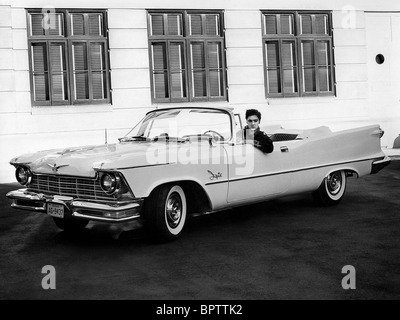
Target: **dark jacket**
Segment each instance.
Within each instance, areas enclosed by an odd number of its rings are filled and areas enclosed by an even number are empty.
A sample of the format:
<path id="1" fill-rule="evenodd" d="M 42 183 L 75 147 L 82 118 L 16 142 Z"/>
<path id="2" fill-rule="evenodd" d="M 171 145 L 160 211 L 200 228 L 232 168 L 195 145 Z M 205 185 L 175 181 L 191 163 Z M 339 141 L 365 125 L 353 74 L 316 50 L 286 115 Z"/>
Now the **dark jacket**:
<path id="1" fill-rule="evenodd" d="M 273 142 L 268 136 L 265 132 L 261 131 L 258 127 L 254 132 L 254 146 L 261 150 L 261 151 L 265 153 L 269 153 L 273 152 L 274 149 Z M 243 136 L 244 140 L 250 139 L 250 137 L 247 137 L 247 133 L 249 129 L 247 125 L 243 130 Z"/>

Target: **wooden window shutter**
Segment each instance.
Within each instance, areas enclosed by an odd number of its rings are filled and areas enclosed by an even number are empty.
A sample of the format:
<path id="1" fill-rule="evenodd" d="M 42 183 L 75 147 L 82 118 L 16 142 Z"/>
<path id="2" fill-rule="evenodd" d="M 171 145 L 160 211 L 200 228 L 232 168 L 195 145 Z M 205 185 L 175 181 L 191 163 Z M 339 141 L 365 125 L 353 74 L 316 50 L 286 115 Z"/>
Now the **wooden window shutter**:
<path id="1" fill-rule="evenodd" d="M 202 16 L 199 14 L 190 14 L 189 16 L 190 34 L 191 35 L 202 35 Z"/>
<path id="2" fill-rule="evenodd" d="M 219 19 L 219 15 L 211 14 L 207 14 L 206 17 L 206 35 L 215 36 L 220 35 Z"/>
<path id="3" fill-rule="evenodd" d="M 89 99 L 89 76 L 88 72 L 87 51 L 87 42 L 74 42 L 72 46 L 73 60 L 74 85 L 75 93 L 75 99 L 80 100 L 85 99 Z"/>
<path id="4" fill-rule="evenodd" d="M 168 78 L 167 67 L 166 42 L 158 42 L 152 44 L 152 56 L 153 72 L 154 94 L 154 98 L 158 99 L 159 98 L 169 98 Z"/>
<path id="5" fill-rule="evenodd" d="M 52 101 L 68 101 L 68 84 L 67 73 L 66 50 L 66 46 L 65 42 L 52 42 L 50 45 L 50 53 L 51 71 L 52 93 Z"/>
<path id="6" fill-rule="evenodd" d="M 328 25 L 328 16 L 326 15 L 317 14 L 319 15 L 315 15 L 315 33 L 318 34 L 329 34 Z"/>
<path id="7" fill-rule="evenodd" d="M 85 33 L 85 22 L 84 15 L 82 14 L 73 14 L 71 15 L 71 19 L 72 35 L 78 36 L 76 35 L 84 35 Z"/>
<path id="8" fill-rule="evenodd" d="M 283 90 L 285 94 L 292 94 L 298 92 L 297 83 L 298 79 L 297 78 L 297 69 L 296 50 L 295 41 L 282 41 L 281 51 L 282 53 L 283 85 Z"/>
<path id="9" fill-rule="evenodd" d="M 265 33 L 268 34 L 277 34 L 277 16 L 275 15 L 265 15 Z"/>
<path id="10" fill-rule="evenodd" d="M 49 88 L 47 52 L 47 44 L 43 42 L 38 43 L 33 43 L 31 46 L 32 66 L 33 72 L 33 94 L 34 100 L 39 102 L 44 101 L 50 101 L 49 92 Z"/>
<path id="11" fill-rule="evenodd" d="M 222 46 L 221 42 L 207 42 L 208 63 L 209 73 L 209 78 L 210 96 L 216 97 L 223 96 L 223 86 L 222 51 Z"/>
<path id="12" fill-rule="evenodd" d="M 312 19 L 311 15 L 302 14 L 301 16 L 300 14 L 301 26 L 301 33 L 304 34 L 312 34 Z"/>
<path id="13" fill-rule="evenodd" d="M 192 74 L 193 96 L 196 97 L 203 97 L 207 96 L 206 72 L 205 67 L 205 55 L 204 42 L 192 42 L 190 46 L 191 48 L 190 52 L 191 52 L 192 70 Z"/>
<path id="14" fill-rule="evenodd" d="M 280 15 L 280 26 L 281 28 L 280 33 L 283 34 L 293 34 L 293 19 L 292 15 Z"/>
<path id="15" fill-rule="evenodd" d="M 106 73 L 105 56 L 106 55 L 105 50 L 105 44 L 101 42 L 90 42 L 90 59 L 91 69 L 92 85 L 93 99 L 107 99 L 108 96 L 107 91 Z"/>
<path id="16" fill-rule="evenodd" d="M 102 14 L 88 14 L 88 23 L 89 35 L 94 36 L 103 36 L 103 18 Z"/>
<path id="17" fill-rule="evenodd" d="M 55 14 L 53 18 L 54 20 L 50 29 L 49 27 L 49 34 L 53 36 L 63 36 L 64 34 L 64 18 L 63 14 L 59 13 L 57 14 Z"/>
<path id="18" fill-rule="evenodd" d="M 153 15 L 151 15 L 151 35 L 155 36 L 156 35 L 164 35 L 164 19 L 162 14 L 157 15 L 155 14 Z"/>
<path id="19" fill-rule="evenodd" d="M 186 83 L 184 51 L 184 46 L 183 42 L 170 42 L 169 47 L 169 62 L 171 78 L 171 97 L 179 99 L 186 98 Z"/>
<path id="20" fill-rule="evenodd" d="M 310 40 L 311 41 L 301 41 L 301 55 L 303 70 L 303 92 L 312 92 L 316 91 L 316 82 L 315 69 L 314 46 L 314 41 Z"/>
<path id="21" fill-rule="evenodd" d="M 31 14 L 30 17 L 30 35 L 33 36 L 38 36 L 45 35 L 45 30 L 43 27 L 42 22 L 43 24 L 44 15 L 42 14 Z"/>
<path id="22" fill-rule="evenodd" d="M 168 34 L 171 35 L 182 35 L 182 16 L 179 14 L 168 14 Z"/>
<path id="23" fill-rule="evenodd" d="M 271 93 L 281 93 L 281 78 L 280 71 L 279 48 L 279 41 L 268 41 L 266 44 L 266 58 L 267 70 L 268 92 Z"/>

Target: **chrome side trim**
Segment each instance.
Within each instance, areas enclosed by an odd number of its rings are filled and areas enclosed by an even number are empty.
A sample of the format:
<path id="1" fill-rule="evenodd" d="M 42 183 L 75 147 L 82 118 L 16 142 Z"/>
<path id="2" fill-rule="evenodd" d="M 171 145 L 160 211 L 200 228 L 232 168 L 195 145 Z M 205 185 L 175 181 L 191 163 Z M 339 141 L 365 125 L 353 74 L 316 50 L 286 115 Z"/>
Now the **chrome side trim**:
<path id="1" fill-rule="evenodd" d="M 379 158 L 369 158 L 357 160 L 327 164 L 314 166 L 315 167 L 308 167 L 296 169 L 285 171 L 274 172 L 265 174 L 261 174 L 252 176 L 247 176 L 239 178 L 234 178 L 229 180 L 217 181 L 209 182 L 204 185 L 207 185 L 222 183 L 228 183 L 235 182 L 243 180 L 259 178 L 270 176 L 279 175 L 297 172 L 305 171 L 310 170 L 327 167 L 341 165 L 353 163 L 363 162 L 368 161 L 381 160 L 383 157 Z"/>
<path id="2" fill-rule="evenodd" d="M 169 165 L 173 165 L 177 164 L 176 162 L 172 162 L 170 163 L 155 164 L 147 165 L 138 166 L 126 167 L 122 167 L 114 169 L 108 170 L 101 170 L 104 171 L 114 171 L 132 169 L 142 168 L 149 167 L 162 166 Z"/>

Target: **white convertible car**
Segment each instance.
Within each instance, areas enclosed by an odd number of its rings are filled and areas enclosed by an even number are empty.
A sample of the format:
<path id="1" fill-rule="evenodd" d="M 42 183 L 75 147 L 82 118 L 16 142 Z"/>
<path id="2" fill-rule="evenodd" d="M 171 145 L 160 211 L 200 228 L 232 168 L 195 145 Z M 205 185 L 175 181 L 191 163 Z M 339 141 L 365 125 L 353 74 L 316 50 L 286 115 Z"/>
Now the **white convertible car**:
<path id="1" fill-rule="evenodd" d="M 274 142 L 274 152 L 265 154 L 251 144 L 238 139 L 242 124 L 240 117 L 227 108 L 215 108 L 185 107 L 153 110 L 118 143 L 38 152 L 17 157 L 10 162 L 16 169 L 16 180 L 26 188 L 9 192 L 6 196 L 13 200 L 12 207 L 34 211 L 42 211 L 52 217 L 58 227 L 67 231 L 73 231 L 85 227 L 89 221 L 117 223 L 140 218 L 154 235 L 164 240 L 170 240 L 179 236 L 184 228 L 186 217 L 190 214 L 202 214 L 298 193 L 311 192 L 321 205 L 334 205 L 340 202 L 345 192 L 347 177 L 374 174 L 391 162 L 382 151 L 380 142 L 383 132 L 379 125 L 375 125 L 337 132 L 332 132 L 327 126 L 308 130 L 283 130 L 280 126 L 264 128 Z"/>

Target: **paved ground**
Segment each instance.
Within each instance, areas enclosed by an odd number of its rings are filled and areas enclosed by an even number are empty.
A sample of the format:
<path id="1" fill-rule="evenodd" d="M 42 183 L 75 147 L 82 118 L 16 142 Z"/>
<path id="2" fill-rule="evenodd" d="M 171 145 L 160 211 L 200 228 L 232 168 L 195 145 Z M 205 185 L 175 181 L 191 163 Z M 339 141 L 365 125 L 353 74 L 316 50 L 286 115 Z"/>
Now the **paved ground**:
<path id="1" fill-rule="evenodd" d="M 305 195 L 288 198 L 192 219 L 188 222 L 186 232 L 180 240 L 165 244 L 156 244 L 151 241 L 137 222 L 120 226 L 113 226 L 90 223 L 83 233 L 73 237 L 57 229 L 50 218 L 41 214 L 10 209 L 4 193 L 16 188 L 16 184 L 0 185 L 0 299 L 253 299 L 400 299 L 400 161 L 396 161 L 376 175 L 358 179 L 350 179 L 346 195 L 341 204 L 335 208 L 322 209 L 315 205 L 310 196 Z M 44 275 L 41 271 L 44 265 L 53 265 L 56 269 L 56 290 L 43 290 L 40 284 Z M 353 265 L 356 270 L 356 290 L 344 290 L 340 284 L 344 275 L 341 271 L 344 265 Z"/>

